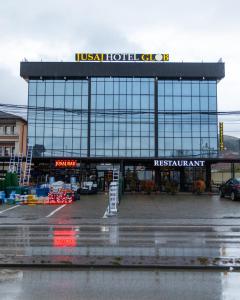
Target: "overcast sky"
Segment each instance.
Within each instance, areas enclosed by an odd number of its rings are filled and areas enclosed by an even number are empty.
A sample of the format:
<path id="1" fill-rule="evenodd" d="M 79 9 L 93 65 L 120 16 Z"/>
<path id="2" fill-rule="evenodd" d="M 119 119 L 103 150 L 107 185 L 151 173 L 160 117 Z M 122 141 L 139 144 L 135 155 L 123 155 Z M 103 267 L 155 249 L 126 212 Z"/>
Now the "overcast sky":
<path id="1" fill-rule="evenodd" d="M 107 52 L 170 53 L 170 61 L 199 62 L 217 62 L 221 57 L 225 64 L 226 77 L 218 84 L 218 107 L 220 111 L 227 110 L 239 110 L 240 78 L 240 2 L 236 0 L 203 0 L 199 1 L 187 0 L 170 0 L 166 1 L 158 0 L 147 1 L 139 0 L 123 0 L 119 1 L 109 0 L 90 1 L 76 0 L 43 0 L 39 1 L 27 0 L 12 0 L 6 1 L 0 0 L 0 11 L 0 70 L 1 98 L 0 103 L 27 104 L 27 83 L 19 76 L 20 62 L 25 58 L 30 61 L 74 61 L 74 52 Z"/>

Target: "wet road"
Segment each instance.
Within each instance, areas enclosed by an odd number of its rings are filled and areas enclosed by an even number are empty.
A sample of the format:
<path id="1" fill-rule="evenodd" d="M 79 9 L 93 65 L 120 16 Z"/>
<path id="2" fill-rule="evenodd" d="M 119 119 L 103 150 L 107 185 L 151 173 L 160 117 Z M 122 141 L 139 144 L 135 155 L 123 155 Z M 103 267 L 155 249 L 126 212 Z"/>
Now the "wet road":
<path id="1" fill-rule="evenodd" d="M 203 196 L 199 197 L 182 195 L 172 196 L 157 195 L 145 196 L 141 195 L 133 196 L 125 195 L 119 207 L 119 212 L 116 217 L 104 219 L 103 217 L 107 204 L 107 195 L 85 196 L 79 201 L 71 205 L 53 206 L 0 206 L 0 264 L 44 264 L 81 265 L 142 266 L 213 266 L 240 267 L 240 202 L 233 202 L 227 199 L 220 200 L 218 196 Z"/>
<path id="2" fill-rule="evenodd" d="M 137 299 L 152 300 L 158 299 L 163 300 L 231 300 L 239 300 L 239 291 L 240 273 L 236 272 L 198 271 L 154 270 L 139 269 L 139 270 L 124 269 L 112 270 L 79 270 L 27 269 L 23 270 L 19 269 L 0 269 L 0 299 L 7 300 L 40 300 L 44 299 L 59 300 L 88 300 L 92 299 L 105 300 L 133 300 Z"/>
<path id="3" fill-rule="evenodd" d="M 0 264 L 63 264 L 86 265 L 104 265 L 127 266 L 135 265 L 156 266 L 229 266 L 240 267 L 240 226 L 201 226 L 189 225 L 185 226 L 165 225 L 151 225 L 146 223 L 141 225 L 119 224 L 98 224 L 96 219 L 96 224 L 68 225 L 0 225 Z"/>

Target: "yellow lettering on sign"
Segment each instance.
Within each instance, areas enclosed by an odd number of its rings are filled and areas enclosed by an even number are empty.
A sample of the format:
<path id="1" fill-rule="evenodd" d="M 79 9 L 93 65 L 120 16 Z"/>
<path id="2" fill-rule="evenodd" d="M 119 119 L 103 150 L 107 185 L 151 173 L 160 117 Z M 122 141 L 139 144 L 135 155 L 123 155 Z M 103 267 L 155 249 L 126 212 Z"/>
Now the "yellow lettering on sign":
<path id="1" fill-rule="evenodd" d="M 95 53 L 76 53 L 75 56 L 75 60 L 78 61 L 129 61 L 169 61 L 169 55 L 168 53 L 162 54 L 137 54 L 139 55 L 128 53 L 130 54 L 120 54 L 122 53 L 115 54 Z"/>
<path id="2" fill-rule="evenodd" d="M 88 59 L 86 60 L 93 60 L 93 55 L 92 54 L 88 54 Z"/>
<path id="3" fill-rule="evenodd" d="M 82 54 L 84 53 L 80 54 L 80 60 L 82 61 L 86 61 L 87 59 L 87 54 Z"/>
<path id="4" fill-rule="evenodd" d="M 93 59 L 95 61 L 100 61 L 101 60 L 98 54 L 97 53 Z"/>
<path id="5" fill-rule="evenodd" d="M 162 54 L 162 58 L 164 58 L 161 60 L 165 61 L 169 61 L 169 54 Z"/>
<path id="6" fill-rule="evenodd" d="M 142 54 L 141 59 L 143 61 L 147 61 L 151 60 L 151 55 L 147 54 Z"/>

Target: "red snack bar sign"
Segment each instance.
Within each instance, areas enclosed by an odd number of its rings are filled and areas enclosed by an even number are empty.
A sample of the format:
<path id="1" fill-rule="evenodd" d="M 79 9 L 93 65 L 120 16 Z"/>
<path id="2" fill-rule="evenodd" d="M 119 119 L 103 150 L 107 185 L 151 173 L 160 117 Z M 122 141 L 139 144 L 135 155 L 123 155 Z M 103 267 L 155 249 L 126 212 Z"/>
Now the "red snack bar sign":
<path id="1" fill-rule="evenodd" d="M 77 165 L 77 160 L 55 160 L 55 167 L 58 168 L 75 168 Z"/>

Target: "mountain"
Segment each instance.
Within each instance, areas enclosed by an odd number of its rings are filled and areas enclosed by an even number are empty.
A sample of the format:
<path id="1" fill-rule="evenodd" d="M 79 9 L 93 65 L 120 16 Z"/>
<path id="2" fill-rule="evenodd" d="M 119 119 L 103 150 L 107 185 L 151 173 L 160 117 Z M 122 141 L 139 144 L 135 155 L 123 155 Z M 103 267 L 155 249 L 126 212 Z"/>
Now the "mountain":
<path id="1" fill-rule="evenodd" d="M 225 135 L 223 136 L 224 140 L 224 147 L 227 151 L 236 152 L 240 152 L 240 139 L 236 137 Z"/>

